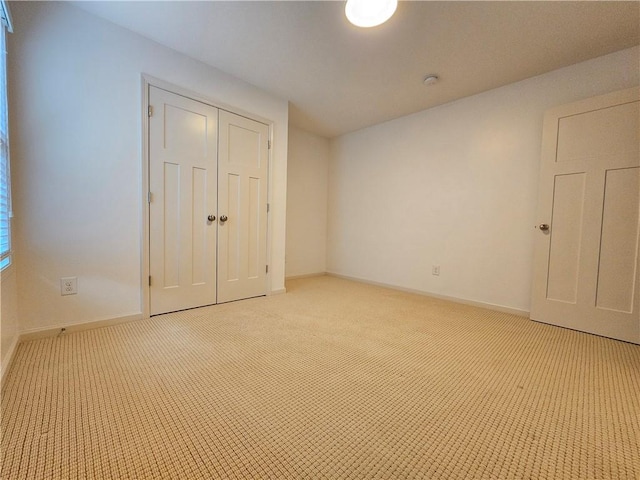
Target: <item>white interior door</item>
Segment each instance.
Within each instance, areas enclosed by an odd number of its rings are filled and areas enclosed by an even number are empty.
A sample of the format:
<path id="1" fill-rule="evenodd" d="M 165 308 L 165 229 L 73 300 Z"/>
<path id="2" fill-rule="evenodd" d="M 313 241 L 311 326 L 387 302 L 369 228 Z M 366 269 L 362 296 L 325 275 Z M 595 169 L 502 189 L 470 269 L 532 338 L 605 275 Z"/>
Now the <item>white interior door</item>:
<path id="1" fill-rule="evenodd" d="M 639 254 L 640 222 L 640 89 L 635 88 L 556 108 L 545 115 L 535 251 L 531 319 L 640 344 L 640 258 Z"/>
<path id="2" fill-rule="evenodd" d="M 268 160 L 268 126 L 241 116 L 221 110 L 219 117 L 219 151 L 218 180 L 219 209 L 218 244 L 218 303 L 264 295 L 266 294 L 267 206 Z"/>
<path id="3" fill-rule="evenodd" d="M 150 311 L 151 315 L 212 304 L 216 303 L 216 221 L 207 218 L 217 214 L 217 134 L 218 110 L 206 104 L 151 86 L 149 92 L 149 100 L 152 114 L 149 120 L 149 173 L 150 195 L 149 213 L 150 229 Z"/>

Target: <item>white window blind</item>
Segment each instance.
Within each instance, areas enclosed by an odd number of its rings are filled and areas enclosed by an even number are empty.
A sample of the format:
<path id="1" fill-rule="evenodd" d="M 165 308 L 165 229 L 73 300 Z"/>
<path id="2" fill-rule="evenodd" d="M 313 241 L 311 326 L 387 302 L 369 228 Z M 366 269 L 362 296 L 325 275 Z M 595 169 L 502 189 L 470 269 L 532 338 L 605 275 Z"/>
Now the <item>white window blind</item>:
<path id="1" fill-rule="evenodd" d="M 0 127 L 0 269 L 7 267 L 11 262 L 11 198 L 9 152 L 8 109 L 6 63 L 6 34 L 11 25 L 6 3 L 3 0 L 0 4 L 1 23 L 0 32 Z"/>

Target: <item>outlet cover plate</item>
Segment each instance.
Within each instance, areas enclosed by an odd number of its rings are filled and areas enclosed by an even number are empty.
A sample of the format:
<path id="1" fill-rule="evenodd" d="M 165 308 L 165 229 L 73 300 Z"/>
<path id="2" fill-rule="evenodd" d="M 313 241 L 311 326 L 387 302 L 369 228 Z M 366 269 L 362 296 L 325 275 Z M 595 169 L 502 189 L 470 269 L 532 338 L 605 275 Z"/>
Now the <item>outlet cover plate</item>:
<path id="1" fill-rule="evenodd" d="M 61 291 L 61 295 L 65 296 L 66 295 L 72 295 L 77 294 L 77 277 L 61 277 L 60 280 Z"/>

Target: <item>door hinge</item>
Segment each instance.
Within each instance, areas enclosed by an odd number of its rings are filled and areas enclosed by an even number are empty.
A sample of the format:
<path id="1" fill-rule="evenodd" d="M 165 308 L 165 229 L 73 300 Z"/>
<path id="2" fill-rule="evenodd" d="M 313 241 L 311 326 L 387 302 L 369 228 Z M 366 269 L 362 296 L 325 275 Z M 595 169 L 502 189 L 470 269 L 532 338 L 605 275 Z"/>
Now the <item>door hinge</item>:
<path id="1" fill-rule="evenodd" d="M 266 273 L 270 272 L 269 271 L 269 267 L 270 266 L 266 265 Z"/>
<path id="2" fill-rule="evenodd" d="M 267 203 L 267 214 L 270 210 L 270 205 L 271 204 Z"/>
<path id="3" fill-rule="evenodd" d="M 152 193 L 150 192 L 148 192 L 148 203 L 151 203 L 152 201 Z"/>
<path id="4" fill-rule="evenodd" d="M 153 108 L 150 104 L 148 107 L 148 116 L 151 117 L 152 117 L 153 113 Z"/>
<path id="5" fill-rule="evenodd" d="M 272 144 L 271 140 L 268 140 L 268 149 L 271 149 L 272 145 Z"/>
<path id="6" fill-rule="evenodd" d="M 149 276 L 148 281 L 148 285 L 151 286 L 152 284 L 152 278 L 153 277 Z"/>

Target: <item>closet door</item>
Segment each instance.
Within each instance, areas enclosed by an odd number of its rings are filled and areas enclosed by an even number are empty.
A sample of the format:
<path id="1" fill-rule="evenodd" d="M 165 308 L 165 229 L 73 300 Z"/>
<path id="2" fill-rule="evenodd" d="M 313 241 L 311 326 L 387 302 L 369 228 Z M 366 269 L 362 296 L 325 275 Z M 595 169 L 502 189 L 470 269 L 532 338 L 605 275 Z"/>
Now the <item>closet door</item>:
<path id="1" fill-rule="evenodd" d="M 149 91 L 149 101 L 152 115 L 149 119 L 149 172 L 150 194 L 149 214 L 150 290 L 150 311 L 152 315 L 212 304 L 216 303 L 217 157 L 218 109 L 202 103 L 152 86 Z"/>
<path id="2" fill-rule="evenodd" d="M 218 177 L 219 218 L 218 235 L 218 303 L 263 295 L 266 295 L 267 243 L 267 201 L 269 130 L 267 125 L 232 113 L 221 110 L 219 118 L 219 154 Z"/>

